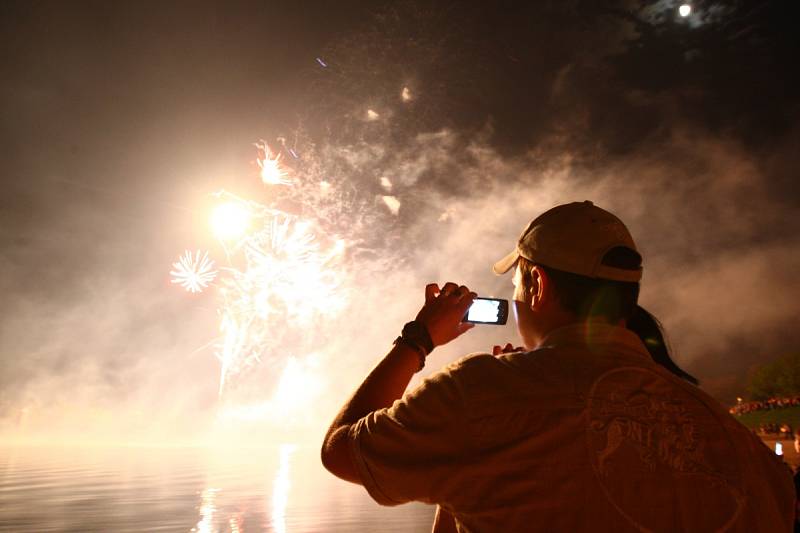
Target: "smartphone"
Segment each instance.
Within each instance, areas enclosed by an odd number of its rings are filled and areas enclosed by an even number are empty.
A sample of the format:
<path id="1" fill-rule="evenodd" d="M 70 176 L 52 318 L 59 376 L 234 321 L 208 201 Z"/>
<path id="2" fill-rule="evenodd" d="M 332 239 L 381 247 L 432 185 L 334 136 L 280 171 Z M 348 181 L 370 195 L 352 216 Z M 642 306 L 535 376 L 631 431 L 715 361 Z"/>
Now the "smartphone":
<path id="1" fill-rule="evenodd" d="M 508 300 L 502 299 L 476 297 L 473 302 L 463 320 L 465 322 L 480 324 L 505 325 L 508 317 Z"/>

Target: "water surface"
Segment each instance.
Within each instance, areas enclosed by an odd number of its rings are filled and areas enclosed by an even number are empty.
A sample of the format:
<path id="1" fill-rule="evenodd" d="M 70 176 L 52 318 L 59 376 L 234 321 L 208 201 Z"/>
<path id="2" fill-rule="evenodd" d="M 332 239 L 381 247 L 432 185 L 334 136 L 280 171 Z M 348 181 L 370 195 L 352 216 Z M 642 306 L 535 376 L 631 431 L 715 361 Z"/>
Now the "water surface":
<path id="1" fill-rule="evenodd" d="M 430 532 L 434 510 L 432 506 L 413 504 L 390 508 L 379 506 L 369 498 L 363 488 L 336 479 L 321 468 L 318 448 L 286 444 L 262 449 L 147 448 L 137 447 L 0 447 L 0 531 L 27 532 L 65 531 L 104 532 L 150 531 L 245 532 L 273 531 L 280 533 L 305 532 Z"/>

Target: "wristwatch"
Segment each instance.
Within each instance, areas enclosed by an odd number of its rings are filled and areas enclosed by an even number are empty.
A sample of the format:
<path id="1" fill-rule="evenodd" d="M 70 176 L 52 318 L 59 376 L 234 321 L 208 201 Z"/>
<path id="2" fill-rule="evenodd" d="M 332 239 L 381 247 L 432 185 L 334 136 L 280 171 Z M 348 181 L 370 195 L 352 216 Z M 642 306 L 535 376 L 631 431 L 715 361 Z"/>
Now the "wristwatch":
<path id="1" fill-rule="evenodd" d="M 394 342 L 394 344 L 402 343 L 415 350 L 419 354 L 420 364 L 420 371 L 424 366 L 425 358 L 434 348 L 432 340 L 424 324 L 415 320 L 407 323 L 403 328 L 401 334 Z"/>

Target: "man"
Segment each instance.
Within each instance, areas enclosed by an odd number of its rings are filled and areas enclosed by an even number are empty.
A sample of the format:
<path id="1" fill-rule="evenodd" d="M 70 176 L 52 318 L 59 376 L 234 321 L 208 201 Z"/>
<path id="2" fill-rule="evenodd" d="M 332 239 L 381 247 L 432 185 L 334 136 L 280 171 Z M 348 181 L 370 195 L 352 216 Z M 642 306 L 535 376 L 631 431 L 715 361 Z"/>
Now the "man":
<path id="1" fill-rule="evenodd" d="M 451 364 L 404 396 L 404 390 L 431 350 L 466 332 L 471 326 L 460 321 L 476 295 L 461 285 L 427 286 L 424 306 L 335 419 L 323 443 L 322 462 L 335 476 L 362 485 L 379 504 L 392 505 L 413 501 L 439 504 L 434 531 L 770 531 L 790 531 L 793 521 L 794 492 L 790 473 L 766 447 L 713 400 L 688 381 L 690 376 L 666 369 L 671 360 L 656 365 L 645 344 L 663 345 L 660 334 L 637 336 L 628 322 L 639 322 L 637 302 L 642 260 L 626 227 L 616 216 L 587 202 L 557 206 L 533 220 L 519 238 L 516 249 L 494 265 L 498 275 L 514 269 L 514 304 L 518 330 L 528 352 L 506 350 L 474 354 Z"/>

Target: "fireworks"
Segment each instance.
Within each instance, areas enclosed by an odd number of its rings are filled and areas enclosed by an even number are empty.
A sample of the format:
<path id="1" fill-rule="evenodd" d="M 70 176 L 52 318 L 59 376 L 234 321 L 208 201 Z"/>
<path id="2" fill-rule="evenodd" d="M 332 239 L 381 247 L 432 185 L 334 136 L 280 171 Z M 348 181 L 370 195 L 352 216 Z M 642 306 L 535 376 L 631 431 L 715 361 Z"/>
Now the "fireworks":
<path id="1" fill-rule="evenodd" d="M 283 376 L 277 376 L 277 386 L 269 405 L 274 410 L 288 409 L 296 401 L 287 397 L 284 383 L 291 378 L 294 389 L 307 391 L 311 377 L 297 373 L 306 357 L 312 357 L 314 332 L 320 329 L 320 320 L 339 314 L 347 300 L 342 284 L 340 261 L 346 246 L 344 241 L 325 234 L 315 222 L 235 195 L 226 190 L 213 194 L 219 203 L 211 215 L 211 228 L 226 259 L 215 285 L 219 299 L 220 337 L 215 343 L 215 354 L 220 361 L 219 396 L 223 396 L 233 380 L 268 362 L 271 369 L 283 368 Z M 181 283 L 188 291 L 199 292 L 218 275 L 206 253 L 193 255 L 187 251 L 175 265 L 173 283 Z M 262 182 L 272 185 L 287 185 L 291 183 L 264 141 L 256 143 Z"/>
<path id="2" fill-rule="evenodd" d="M 289 185 L 293 182 L 286 177 L 286 173 L 279 164 L 280 154 L 273 157 L 271 150 L 265 141 L 262 140 L 254 144 L 259 152 L 257 160 L 260 170 L 260 175 L 263 183 L 267 185 Z"/>
<path id="3" fill-rule="evenodd" d="M 214 268 L 214 262 L 208 258 L 207 252 L 196 251 L 194 255 L 187 249 L 177 262 L 173 263 L 174 270 L 169 273 L 173 276 L 171 282 L 175 284 L 179 284 L 186 290 L 193 293 L 198 293 L 205 289 L 215 279 L 217 272 Z"/>
<path id="4" fill-rule="evenodd" d="M 221 331 L 223 339 L 217 354 L 221 362 L 220 395 L 224 390 L 230 376 L 239 374 L 259 363 L 271 347 L 281 346 L 283 337 L 294 331 L 314 327 L 314 322 L 322 316 L 329 316 L 338 312 L 344 304 L 336 265 L 344 246 L 342 241 L 334 242 L 328 250 L 323 249 L 309 223 L 287 213 L 260 206 L 253 213 L 255 229 L 250 232 L 237 244 L 239 250 L 227 250 L 240 265 L 224 269 L 227 275 L 222 279 Z"/>

